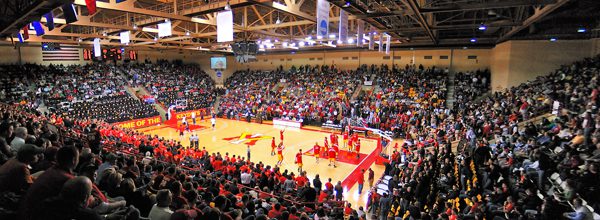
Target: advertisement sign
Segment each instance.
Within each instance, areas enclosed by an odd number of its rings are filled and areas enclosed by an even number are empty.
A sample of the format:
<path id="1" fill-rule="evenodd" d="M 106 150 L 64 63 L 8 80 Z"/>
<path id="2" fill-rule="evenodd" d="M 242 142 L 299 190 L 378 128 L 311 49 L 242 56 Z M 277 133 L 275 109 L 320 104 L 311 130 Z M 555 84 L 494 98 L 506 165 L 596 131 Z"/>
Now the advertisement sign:
<path id="1" fill-rule="evenodd" d="M 122 128 L 134 129 L 146 127 L 160 124 L 162 120 L 160 116 L 155 116 L 153 117 L 132 120 L 131 120 L 123 122 L 113 123 L 112 125 Z"/>
<path id="2" fill-rule="evenodd" d="M 205 108 L 201 109 L 191 110 L 188 111 L 180 112 L 175 113 L 175 118 L 178 120 L 182 119 L 184 115 L 185 116 L 189 119 L 192 115 L 192 112 L 196 112 L 196 117 L 200 118 L 200 115 L 209 116 L 210 116 L 210 112 Z"/>

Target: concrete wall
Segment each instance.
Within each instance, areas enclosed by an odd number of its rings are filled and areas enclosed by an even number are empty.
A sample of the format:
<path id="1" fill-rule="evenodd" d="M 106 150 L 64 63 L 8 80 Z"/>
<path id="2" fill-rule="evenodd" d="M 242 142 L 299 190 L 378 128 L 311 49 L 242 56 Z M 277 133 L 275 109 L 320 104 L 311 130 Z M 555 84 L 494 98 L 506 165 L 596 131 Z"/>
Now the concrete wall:
<path id="1" fill-rule="evenodd" d="M 442 68 L 448 67 L 456 71 L 463 71 L 489 68 L 492 73 L 491 81 L 493 90 L 497 91 L 533 79 L 538 76 L 550 73 L 561 65 L 595 55 L 600 53 L 600 39 L 592 39 L 590 40 L 560 40 L 556 42 L 542 41 L 510 41 L 502 43 L 491 49 L 420 49 L 416 50 L 402 49 L 393 50 L 389 55 L 375 51 L 362 50 L 352 51 L 318 51 L 259 55 L 256 62 L 241 64 L 235 61 L 233 56 L 227 56 L 227 69 L 222 71 L 221 77 L 217 77 L 216 71 L 210 69 L 210 57 L 220 55 L 211 55 L 200 51 L 154 50 L 138 50 L 138 63 L 148 59 L 154 62 L 158 59 L 181 60 L 186 63 L 196 63 L 206 70 L 218 84 L 222 84 L 224 80 L 237 70 L 248 69 L 272 70 L 281 65 L 285 68 L 303 65 L 336 65 L 342 69 L 353 69 L 363 64 L 383 64 L 404 66 L 408 64 L 421 64 L 427 67 L 435 66 Z M 42 62 L 40 46 L 21 47 L 21 63 L 58 64 L 84 64 L 89 62 L 80 57 L 80 61 Z M 11 46 L 0 46 L 0 63 L 16 63 L 20 60 L 18 51 Z"/>
<path id="2" fill-rule="evenodd" d="M 539 76 L 550 74 L 562 65 L 569 64 L 575 61 L 598 54 L 598 39 L 590 40 L 560 40 L 555 42 L 551 42 L 547 40 L 510 41 L 499 44 L 492 50 L 492 60 L 491 64 L 492 80 L 492 89 L 496 91 L 515 86 L 527 81 L 532 80 Z"/>
<path id="3" fill-rule="evenodd" d="M 363 50 L 348 52 L 350 51 L 310 52 L 300 52 L 293 54 L 270 54 L 257 56 L 257 62 L 242 64 L 238 64 L 244 68 L 269 70 L 281 65 L 285 68 L 302 65 L 336 65 L 342 69 L 354 69 L 360 65 L 365 64 L 369 65 L 373 64 L 378 65 L 382 64 L 403 66 L 414 63 L 423 65 L 427 67 L 435 66 L 441 68 L 452 67 L 453 70 L 460 71 L 490 68 L 490 55 L 491 49 L 442 49 L 438 50 L 399 50 L 393 51 L 388 55 L 374 51 L 367 51 Z M 470 60 L 469 56 L 478 57 Z"/>

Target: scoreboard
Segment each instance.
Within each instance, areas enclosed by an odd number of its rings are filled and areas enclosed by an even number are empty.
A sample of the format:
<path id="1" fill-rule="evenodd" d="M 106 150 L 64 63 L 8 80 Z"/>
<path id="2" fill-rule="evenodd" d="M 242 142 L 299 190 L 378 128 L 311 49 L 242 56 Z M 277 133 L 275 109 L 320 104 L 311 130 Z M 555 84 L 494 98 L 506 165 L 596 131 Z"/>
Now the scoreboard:
<path id="1" fill-rule="evenodd" d="M 127 50 L 127 51 L 123 48 L 117 49 L 119 48 L 103 48 L 101 51 L 101 56 L 99 57 L 95 57 L 93 53 L 93 49 L 83 49 L 83 56 L 84 60 L 115 60 L 113 61 L 122 60 L 129 60 L 134 61 L 132 60 L 137 60 L 137 51 L 133 50 Z"/>

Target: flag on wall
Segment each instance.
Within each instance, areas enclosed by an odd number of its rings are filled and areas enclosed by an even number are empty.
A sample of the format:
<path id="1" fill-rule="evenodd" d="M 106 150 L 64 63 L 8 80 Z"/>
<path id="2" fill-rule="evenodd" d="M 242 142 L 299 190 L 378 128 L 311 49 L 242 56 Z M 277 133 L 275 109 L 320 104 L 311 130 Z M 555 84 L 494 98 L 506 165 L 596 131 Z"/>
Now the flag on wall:
<path id="1" fill-rule="evenodd" d="M 42 43 L 42 61 L 80 61 L 79 49 L 75 45 L 71 45 L 55 43 Z"/>
<path id="2" fill-rule="evenodd" d="M 43 16 L 46 18 L 46 26 L 47 26 L 49 31 L 52 31 L 54 28 L 54 22 L 52 12 L 49 12 Z"/>
<path id="3" fill-rule="evenodd" d="M 88 9 L 89 15 L 93 15 L 96 11 L 96 0 L 85 0 L 87 9 Z"/>
<path id="4" fill-rule="evenodd" d="M 233 41 L 233 17 L 232 10 L 225 10 L 227 11 L 222 11 L 218 12 L 217 17 L 217 42 L 224 42 Z"/>
<path id="5" fill-rule="evenodd" d="M 316 15 L 317 21 L 317 35 L 325 38 L 328 36 L 329 18 L 329 13 L 330 5 L 328 1 L 324 0 L 317 0 L 317 7 L 316 12 L 317 10 L 317 17 Z"/>
<path id="6" fill-rule="evenodd" d="M 340 10 L 339 27 L 339 31 L 338 36 L 339 34 L 339 40 L 340 40 L 345 43 L 347 42 L 348 28 L 348 14 L 344 10 Z"/>

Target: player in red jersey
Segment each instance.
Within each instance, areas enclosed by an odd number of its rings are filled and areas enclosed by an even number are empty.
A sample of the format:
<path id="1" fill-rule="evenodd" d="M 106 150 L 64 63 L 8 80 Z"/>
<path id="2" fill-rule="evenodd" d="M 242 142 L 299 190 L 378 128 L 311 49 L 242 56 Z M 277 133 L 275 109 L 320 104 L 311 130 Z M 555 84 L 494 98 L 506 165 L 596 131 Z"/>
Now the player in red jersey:
<path id="1" fill-rule="evenodd" d="M 316 159 L 316 163 L 319 163 L 320 153 L 320 148 L 321 148 L 318 144 L 318 142 L 315 142 L 315 144 L 313 148 L 313 153 Z"/>
<path id="2" fill-rule="evenodd" d="M 343 147 L 345 148 L 349 147 L 347 146 L 348 142 L 348 133 L 349 132 L 345 131 L 343 133 Z"/>
<path id="3" fill-rule="evenodd" d="M 275 150 L 277 146 L 275 142 L 275 137 L 272 138 L 271 146 L 272 150 L 271 151 L 271 156 L 274 156 L 275 154 Z"/>
<path id="4" fill-rule="evenodd" d="M 360 153 L 360 149 L 361 145 L 360 140 L 357 140 L 356 145 L 355 143 L 355 148 L 356 158 L 358 159 L 360 156 L 359 157 Z"/>
<path id="5" fill-rule="evenodd" d="M 185 128 L 184 125 L 181 125 L 179 129 L 179 134 L 180 138 L 183 137 Z"/>
<path id="6" fill-rule="evenodd" d="M 336 162 L 335 164 L 336 158 L 336 153 L 334 149 L 332 148 L 330 148 L 328 152 L 329 164 L 328 166 L 331 166 L 333 163 L 334 169 L 336 166 Z"/>
<path id="7" fill-rule="evenodd" d="M 302 158 L 302 151 L 300 148 L 299 151 L 296 155 L 295 163 L 298 165 L 298 172 L 301 173 L 302 173 L 302 165 L 303 167 Z"/>
<path id="8" fill-rule="evenodd" d="M 323 145 L 324 151 L 327 151 L 329 149 L 329 145 L 327 137 L 324 137 L 324 147 Z"/>
<path id="9" fill-rule="evenodd" d="M 277 165 L 280 166 L 283 160 L 283 156 L 282 152 L 284 148 L 283 143 L 280 143 L 277 148 L 277 152 L 278 160 Z"/>
<path id="10" fill-rule="evenodd" d="M 283 141 L 284 139 L 284 135 L 283 135 L 285 131 L 285 129 L 281 130 L 280 131 L 280 140 Z"/>

